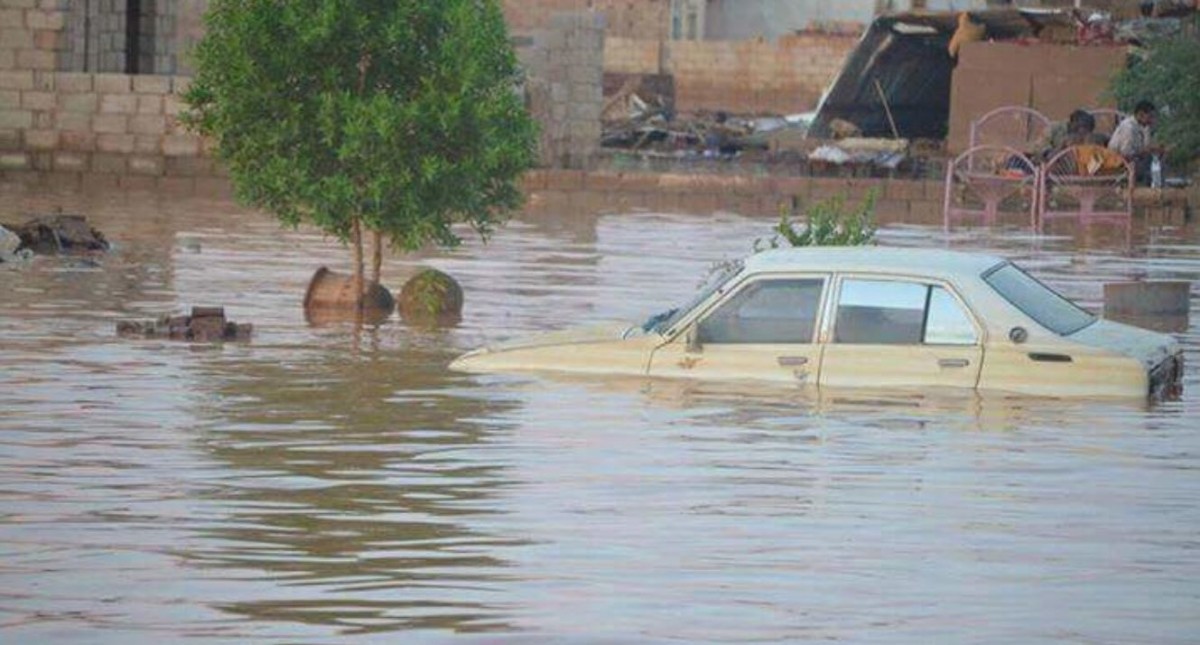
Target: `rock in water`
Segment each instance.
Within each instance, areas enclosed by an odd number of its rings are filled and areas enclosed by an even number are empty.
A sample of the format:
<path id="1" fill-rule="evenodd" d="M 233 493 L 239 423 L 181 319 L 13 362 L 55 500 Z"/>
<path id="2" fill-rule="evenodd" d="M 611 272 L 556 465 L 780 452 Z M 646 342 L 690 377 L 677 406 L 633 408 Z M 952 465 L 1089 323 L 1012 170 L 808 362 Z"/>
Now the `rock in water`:
<path id="1" fill-rule="evenodd" d="M 80 252 L 107 251 L 111 246 L 100 232 L 88 225 L 86 218 L 80 215 L 53 215 L 34 217 L 21 225 L 9 227 L 21 239 L 21 247 L 38 254 L 76 253 Z"/>
<path id="2" fill-rule="evenodd" d="M 461 320 L 464 297 L 462 288 L 451 276 L 435 269 L 428 268 L 423 270 L 406 282 L 401 292 L 399 303 L 400 314 L 407 323 L 424 326 L 431 325 L 455 325 Z"/>

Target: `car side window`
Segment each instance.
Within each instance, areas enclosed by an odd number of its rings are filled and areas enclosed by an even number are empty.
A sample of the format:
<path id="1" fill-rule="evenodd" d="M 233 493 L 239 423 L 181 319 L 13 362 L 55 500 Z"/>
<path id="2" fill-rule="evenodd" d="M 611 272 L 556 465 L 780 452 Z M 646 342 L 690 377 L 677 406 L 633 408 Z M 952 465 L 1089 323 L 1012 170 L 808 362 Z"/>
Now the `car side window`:
<path id="1" fill-rule="evenodd" d="M 954 297 L 944 289 L 944 287 L 931 287 L 925 327 L 924 342 L 928 344 L 951 345 L 975 345 L 978 341 L 978 335 L 969 317 Z"/>
<path id="2" fill-rule="evenodd" d="M 819 315 L 824 279 L 818 278 L 800 279 L 766 279 L 749 284 L 698 324 L 697 338 L 700 343 L 729 344 L 812 344 L 817 319 Z"/>
<path id="3" fill-rule="evenodd" d="M 899 282 L 849 279 L 843 281 L 837 309 L 834 342 L 846 344 L 916 344 L 921 343 L 928 287 L 921 284 Z"/>
<path id="4" fill-rule="evenodd" d="M 951 294 L 942 287 L 916 283 L 874 280 L 848 279 L 843 281 L 838 302 L 833 342 L 845 344 L 904 345 L 926 344 L 949 345 L 974 345 L 977 341 L 977 335 L 969 317 Z"/>

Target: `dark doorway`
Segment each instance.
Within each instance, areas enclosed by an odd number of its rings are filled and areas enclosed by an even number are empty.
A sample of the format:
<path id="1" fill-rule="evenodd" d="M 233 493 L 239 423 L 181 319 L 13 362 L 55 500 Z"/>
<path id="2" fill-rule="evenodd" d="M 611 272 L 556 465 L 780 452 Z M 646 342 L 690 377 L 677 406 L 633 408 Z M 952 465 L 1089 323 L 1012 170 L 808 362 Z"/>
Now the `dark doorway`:
<path id="1" fill-rule="evenodd" d="M 125 58 L 127 74 L 137 74 L 141 72 L 141 64 L 142 18 L 142 0 L 127 0 L 126 9 L 126 47 Z"/>

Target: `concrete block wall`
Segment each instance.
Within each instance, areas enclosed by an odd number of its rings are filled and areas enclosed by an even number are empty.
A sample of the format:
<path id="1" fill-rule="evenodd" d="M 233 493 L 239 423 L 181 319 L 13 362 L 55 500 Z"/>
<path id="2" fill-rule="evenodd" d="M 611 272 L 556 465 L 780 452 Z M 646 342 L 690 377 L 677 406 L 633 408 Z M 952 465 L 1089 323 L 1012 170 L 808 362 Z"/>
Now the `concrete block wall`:
<path id="1" fill-rule="evenodd" d="M 529 70 L 527 88 L 530 111 L 541 126 L 539 153 L 542 164 L 553 167 L 584 168 L 598 148 L 601 132 L 600 114 L 603 106 L 603 52 L 605 37 L 604 21 L 598 14 L 586 13 L 555 13 L 548 29 L 538 32 L 535 37 L 535 45 L 522 51 L 522 60 Z"/>
<path id="2" fill-rule="evenodd" d="M 22 171 L 91 173 L 105 175 L 177 176 L 190 177 L 221 174 L 209 156 L 204 141 L 187 131 L 178 118 L 184 107 L 180 94 L 190 81 L 185 77 L 0 70 L 0 171 Z"/>
<path id="3" fill-rule="evenodd" d="M 605 70 L 612 72 L 649 74 L 666 73 L 674 76 L 676 91 L 676 109 L 681 112 L 722 110 L 738 113 L 792 113 L 812 109 L 840 71 L 846 58 L 857 44 L 858 37 L 850 35 L 803 33 L 779 38 L 775 43 L 762 40 L 734 41 L 649 41 L 609 37 L 605 46 Z"/>
<path id="4" fill-rule="evenodd" d="M 65 32 L 67 21 L 66 0 L 0 0 L 0 70 L 53 70 L 58 68 L 60 55 L 68 49 L 68 42 Z"/>

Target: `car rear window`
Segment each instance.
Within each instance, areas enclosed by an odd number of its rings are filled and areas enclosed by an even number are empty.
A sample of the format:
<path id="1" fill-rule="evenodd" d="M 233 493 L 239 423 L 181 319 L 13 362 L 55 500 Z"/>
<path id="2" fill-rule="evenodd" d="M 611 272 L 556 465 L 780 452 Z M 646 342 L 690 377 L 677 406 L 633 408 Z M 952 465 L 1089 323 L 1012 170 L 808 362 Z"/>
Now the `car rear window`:
<path id="1" fill-rule="evenodd" d="M 1095 316 L 1074 304 L 1011 263 L 1005 263 L 986 272 L 982 277 L 993 289 L 1017 308 L 1047 329 L 1063 336 L 1068 336 L 1086 327 L 1096 320 Z"/>

